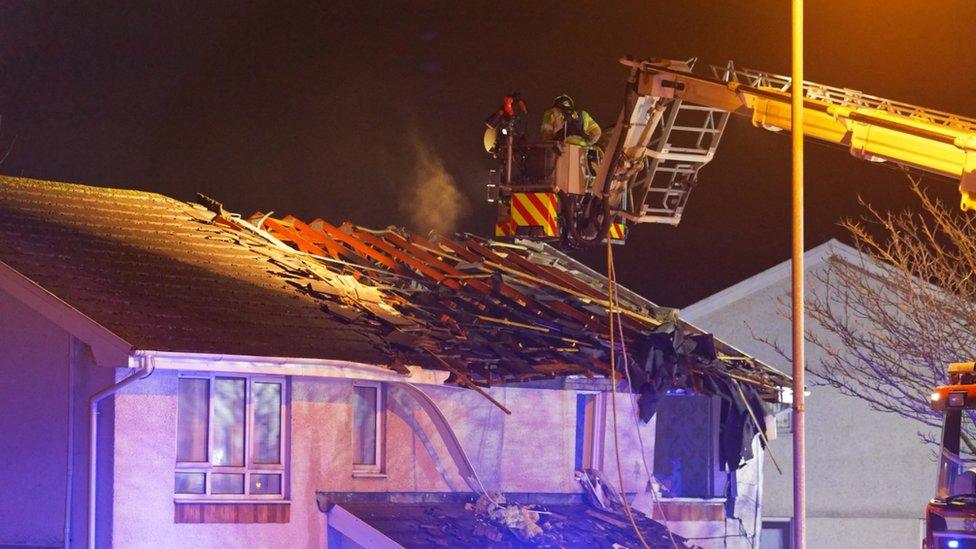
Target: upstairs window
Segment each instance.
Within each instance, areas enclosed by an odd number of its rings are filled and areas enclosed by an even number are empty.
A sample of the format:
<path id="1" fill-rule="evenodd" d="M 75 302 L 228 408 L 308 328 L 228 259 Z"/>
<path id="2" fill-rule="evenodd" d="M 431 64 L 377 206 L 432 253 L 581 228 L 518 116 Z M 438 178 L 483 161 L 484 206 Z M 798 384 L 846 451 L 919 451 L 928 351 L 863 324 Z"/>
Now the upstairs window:
<path id="1" fill-rule="evenodd" d="M 178 383 L 177 440 L 177 457 L 174 492 L 179 499 L 283 499 L 286 484 L 284 459 L 285 391 L 285 378 L 254 376 L 197 375 L 180 376 Z"/>
<path id="2" fill-rule="evenodd" d="M 353 385 L 351 401 L 352 411 L 353 468 L 354 473 L 383 474 L 383 412 L 384 406 L 383 399 L 384 393 L 382 384 L 369 382 L 358 382 Z"/>
<path id="3" fill-rule="evenodd" d="M 666 395 L 657 406 L 654 451 L 654 474 L 659 483 L 665 496 L 709 499 L 723 497 L 726 474 L 721 470 L 719 462 L 719 402 L 717 397 L 679 393 Z"/>
<path id="4" fill-rule="evenodd" d="M 604 411 L 602 394 L 598 393 L 578 393 L 576 407 L 576 427 L 574 468 L 578 470 L 585 469 L 602 469 L 602 462 Z"/>

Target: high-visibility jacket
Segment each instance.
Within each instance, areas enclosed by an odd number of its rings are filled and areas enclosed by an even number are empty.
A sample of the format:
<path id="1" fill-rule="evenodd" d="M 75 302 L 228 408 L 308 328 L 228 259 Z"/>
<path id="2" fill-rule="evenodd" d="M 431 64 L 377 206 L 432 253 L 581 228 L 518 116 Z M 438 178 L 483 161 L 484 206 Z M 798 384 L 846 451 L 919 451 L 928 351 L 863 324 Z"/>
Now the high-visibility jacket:
<path id="1" fill-rule="evenodd" d="M 557 107 L 553 107 L 544 113 L 541 129 L 541 135 L 544 140 L 553 140 L 564 141 L 570 144 L 584 146 L 592 145 L 598 141 L 601 135 L 601 128 L 586 111 L 578 110 L 565 111 Z"/>

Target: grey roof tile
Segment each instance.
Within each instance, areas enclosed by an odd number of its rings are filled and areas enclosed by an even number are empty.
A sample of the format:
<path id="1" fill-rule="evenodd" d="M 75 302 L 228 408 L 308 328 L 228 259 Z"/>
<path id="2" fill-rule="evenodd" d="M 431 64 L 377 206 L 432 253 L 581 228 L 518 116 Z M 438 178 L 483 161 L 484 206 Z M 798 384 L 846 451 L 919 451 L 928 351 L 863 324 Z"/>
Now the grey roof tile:
<path id="1" fill-rule="evenodd" d="M 268 257 L 238 244 L 238 234 L 219 226 L 201 223 L 199 207 L 152 193 L 74 185 L 0 176 L 0 260 L 139 349 L 282 357 L 320 358 L 386 364 L 389 356 L 378 339 L 323 314 L 318 301 L 286 283 Z"/>

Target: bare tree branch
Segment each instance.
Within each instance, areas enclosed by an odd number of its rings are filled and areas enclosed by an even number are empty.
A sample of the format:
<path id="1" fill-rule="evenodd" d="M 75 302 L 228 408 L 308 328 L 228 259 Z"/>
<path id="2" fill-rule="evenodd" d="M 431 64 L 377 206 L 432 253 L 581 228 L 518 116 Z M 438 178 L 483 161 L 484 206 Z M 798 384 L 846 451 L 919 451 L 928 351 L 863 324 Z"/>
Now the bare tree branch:
<path id="1" fill-rule="evenodd" d="M 862 256 L 857 262 L 838 256 L 831 257 L 827 267 L 813 275 L 817 283 L 807 301 L 807 313 L 812 321 L 806 339 L 821 352 L 822 359 L 811 368 L 815 383 L 834 387 L 843 394 L 865 400 L 873 409 L 915 420 L 929 428 L 941 427 L 942 417 L 931 409 L 928 398 L 933 386 L 948 383 L 946 364 L 972 359 L 976 347 L 976 230 L 973 217 L 964 217 L 926 194 L 914 178 L 910 185 L 919 200 L 921 211 L 880 212 L 862 201 L 867 213 L 862 219 L 841 222 L 853 237 Z M 775 342 L 761 336 L 757 337 L 786 359 L 790 354 Z M 963 441 L 976 454 L 976 433 L 970 430 Z M 932 437 L 920 431 L 919 437 L 933 443 Z M 781 314 L 789 318 L 789 307 L 781 307 Z"/>

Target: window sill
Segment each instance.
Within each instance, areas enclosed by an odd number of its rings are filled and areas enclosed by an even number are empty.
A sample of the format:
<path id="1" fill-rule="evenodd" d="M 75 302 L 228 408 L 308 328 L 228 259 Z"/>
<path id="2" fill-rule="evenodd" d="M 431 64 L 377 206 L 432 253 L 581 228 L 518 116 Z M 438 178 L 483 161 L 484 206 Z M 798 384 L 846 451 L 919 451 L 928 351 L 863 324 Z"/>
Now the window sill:
<path id="1" fill-rule="evenodd" d="M 202 497 L 194 498 L 186 498 L 178 496 L 174 498 L 174 504 L 197 504 L 201 503 L 212 504 L 255 504 L 290 505 L 292 501 L 284 499 L 222 499 Z"/>
<path id="2" fill-rule="evenodd" d="M 359 471 L 355 471 L 351 474 L 353 478 L 381 479 L 385 479 L 388 478 L 388 474 L 381 472 Z"/>
<path id="3" fill-rule="evenodd" d="M 726 498 L 722 497 L 708 498 L 682 497 L 672 497 L 662 496 L 658 499 L 663 502 L 686 503 L 711 504 L 723 504 L 726 502 Z"/>
<path id="4" fill-rule="evenodd" d="M 661 520 L 666 516 L 668 520 L 680 522 L 723 522 L 725 518 L 725 498 L 704 498 L 674 497 L 670 498 L 662 497 L 654 507 L 652 511 L 652 519 Z"/>
<path id="5" fill-rule="evenodd" d="M 233 523 L 237 524 L 252 523 L 290 523 L 290 501 L 276 500 L 255 501 L 213 500 L 176 500 L 174 506 L 174 523 Z"/>

